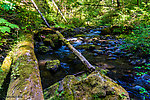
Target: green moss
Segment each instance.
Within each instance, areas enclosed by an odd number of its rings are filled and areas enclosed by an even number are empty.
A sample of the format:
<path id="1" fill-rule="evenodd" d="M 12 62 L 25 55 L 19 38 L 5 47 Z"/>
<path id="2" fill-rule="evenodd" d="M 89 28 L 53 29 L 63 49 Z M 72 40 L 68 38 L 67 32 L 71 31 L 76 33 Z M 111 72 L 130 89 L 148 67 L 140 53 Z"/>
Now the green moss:
<path id="1" fill-rule="evenodd" d="M 80 45 L 75 48 L 84 49 L 86 49 L 87 50 L 91 48 L 95 48 L 97 46 L 89 44 L 84 44 L 86 45 Z"/>
<path id="2" fill-rule="evenodd" d="M 61 82 L 62 86 L 63 84 L 63 89 L 60 93 L 59 88 L 60 87 L 55 88 L 55 92 L 54 92 L 54 88 L 52 92 L 52 88 L 54 87 L 51 87 L 51 91 L 49 91 L 54 93 L 49 98 L 52 97 L 54 98 L 50 100 L 58 99 L 63 100 L 82 100 L 83 98 L 93 100 L 119 100 L 119 93 L 125 92 L 125 97 L 126 99 L 127 95 L 125 91 L 125 90 L 115 83 L 112 82 L 108 77 L 104 75 L 99 73 L 100 72 L 94 72 L 84 78 L 80 78 L 80 80 L 78 80 L 79 78 L 74 77 L 76 76 L 70 75 L 66 76 Z M 115 93 L 110 93 L 113 92 Z M 112 88 L 113 87 L 115 88 Z"/>
<path id="3" fill-rule="evenodd" d="M 46 68 L 48 69 L 57 70 L 60 65 L 60 61 L 58 60 L 49 60 L 51 61 L 47 61 L 46 64 Z"/>
<path id="4" fill-rule="evenodd" d="M 86 35 L 84 34 L 78 34 L 73 37 L 86 37 Z"/>

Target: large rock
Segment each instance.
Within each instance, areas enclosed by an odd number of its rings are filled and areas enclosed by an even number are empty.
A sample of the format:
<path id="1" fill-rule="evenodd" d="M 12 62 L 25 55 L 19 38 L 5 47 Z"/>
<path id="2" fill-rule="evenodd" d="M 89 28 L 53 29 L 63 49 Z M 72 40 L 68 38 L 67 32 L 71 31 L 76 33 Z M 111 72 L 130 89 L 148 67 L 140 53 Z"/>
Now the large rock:
<path id="1" fill-rule="evenodd" d="M 113 81 L 113 80 L 104 75 L 99 72 L 94 72 L 87 76 L 84 74 L 80 77 L 75 77 L 74 75 L 70 75 L 66 76 L 63 80 L 56 83 L 48 88 L 44 90 L 45 99 L 56 100 L 91 100 L 95 100 L 93 99 L 100 100 L 130 100 L 129 96 L 126 90 L 114 82 Z"/>
<path id="2" fill-rule="evenodd" d="M 48 70 L 56 72 L 58 69 L 60 65 L 60 61 L 58 60 L 49 60 L 51 61 L 47 61 L 45 65 L 46 65 L 46 69 L 48 69 Z"/>

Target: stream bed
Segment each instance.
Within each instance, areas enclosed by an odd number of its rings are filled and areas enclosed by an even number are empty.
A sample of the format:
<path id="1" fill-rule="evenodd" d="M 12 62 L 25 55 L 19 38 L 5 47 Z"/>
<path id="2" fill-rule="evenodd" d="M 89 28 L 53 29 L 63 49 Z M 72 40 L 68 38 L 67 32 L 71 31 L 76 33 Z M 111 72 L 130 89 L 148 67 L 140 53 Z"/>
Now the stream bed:
<path id="1" fill-rule="evenodd" d="M 91 64 L 98 67 L 104 73 L 111 78 L 117 83 L 127 90 L 130 96 L 131 100 L 150 100 L 150 67 L 149 69 L 150 62 L 150 58 L 146 56 L 142 57 L 135 56 L 132 52 L 122 49 L 120 45 L 125 44 L 124 39 L 118 39 L 116 35 L 101 35 L 101 33 L 100 29 L 92 29 L 88 32 L 90 33 L 86 33 L 82 36 L 83 35 L 74 36 L 76 37 L 71 37 L 67 39 L 74 47 L 84 55 Z M 43 67 L 41 64 L 40 68 L 40 72 L 42 81 L 43 89 L 45 89 L 56 82 L 60 81 L 61 80 L 67 75 L 72 75 L 80 72 L 85 71 L 85 67 L 75 55 L 65 46 L 63 46 L 57 50 L 53 51 L 49 46 L 49 51 L 44 54 L 40 54 L 38 51 L 38 47 L 42 45 L 43 45 L 42 41 L 41 43 L 36 43 L 36 47 L 35 51 L 38 59 L 39 61 L 40 62 L 57 59 L 60 60 L 60 65 L 61 63 L 59 70 L 56 72 L 51 72 Z M 142 73 L 143 74 L 139 74 L 137 73 Z"/>
<path id="2" fill-rule="evenodd" d="M 115 35 L 103 35 L 101 34 L 101 30 L 100 28 L 90 29 L 86 29 L 86 31 L 85 32 L 83 28 L 81 29 L 76 29 L 76 35 L 67 38 L 68 41 L 80 52 L 81 52 L 90 63 L 103 73 L 110 77 L 112 79 L 117 83 L 123 87 L 129 94 L 131 100 L 150 100 L 150 57 L 147 55 L 137 56 L 141 54 L 139 53 L 141 52 L 134 53 L 130 51 L 126 50 L 121 47 L 121 45 L 125 44 L 125 46 L 130 45 L 125 42 L 124 39 L 116 38 L 119 36 Z M 85 67 L 77 57 L 70 51 L 68 47 L 64 46 L 62 46 L 57 50 L 53 50 L 50 46 L 46 47 L 44 52 L 41 51 L 45 49 L 38 49 L 42 46 L 44 46 L 44 42 L 36 42 L 35 45 L 35 51 L 40 67 L 40 72 L 42 83 L 43 88 L 44 90 L 48 88 L 48 87 L 61 80 L 67 75 L 73 75 L 85 73 L 86 68 Z M 43 64 L 47 61 L 51 61 L 49 60 L 54 60 L 58 61 L 59 59 L 60 63 L 59 68 L 55 67 L 57 68 L 53 70 L 46 69 Z M 1 89 L 0 91 L 2 99 L 5 98 L 10 80 L 10 72 L 7 77 L 7 80 L 5 80 L 4 89 Z M 82 34 L 77 34 L 81 31 L 79 30 L 82 30 Z M 1 59 L 3 60 L 4 58 L 2 55 Z"/>

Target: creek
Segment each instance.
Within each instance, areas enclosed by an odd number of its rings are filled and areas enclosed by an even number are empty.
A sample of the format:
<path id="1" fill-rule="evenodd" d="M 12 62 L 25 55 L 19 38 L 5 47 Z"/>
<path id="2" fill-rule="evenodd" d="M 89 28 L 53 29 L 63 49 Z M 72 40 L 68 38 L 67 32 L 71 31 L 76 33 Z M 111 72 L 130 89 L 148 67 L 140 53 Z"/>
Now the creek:
<path id="1" fill-rule="evenodd" d="M 117 83 L 127 90 L 126 91 L 129 93 L 131 99 L 134 100 L 150 100 L 150 79 L 149 58 L 147 57 L 142 57 L 135 56 L 132 52 L 122 49 L 120 45 L 125 44 L 124 39 L 119 39 L 118 40 L 117 35 L 101 35 L 101 30 L 100 28 L 97 28 L 88 30 L 88 33 L 86 32 L 82 34 L 71 37 L 67 39 L 73 46 L 85 56 L 90 63 L 98 68 L 104 73 L 111 78 Z M 61 63 L 59 70 L 55 72 L 48 70 L 41 65 L 40 68 L 40 72 L 42 81 L 43 89 L 45 89 L 56 82 L 60 81 L 61 80 L 67 75 L 71 75 L 85 71 L 85 67 L 75 55 L 65 46 L 63 46 L 57 50 L 53 51 L 50 46 L 48 52 L 44 53 L 40 53 L 40 51 L 38 51 L 38 48 L 43 45 L 42 41 L 41 43 L 37 42 L 35 48 L 36 55 L 40 63 L 46 61 L 58 59 Z M 142 71 L 144 73 L 145 71 L 145 74 L 140 75 L 136 75 L 138 71 Z M 138 66 L 142 66 L 144 65 L 143 69 L 138 69 L 137 65 Z"/>
<path id="2" fill-rule="evenodd" d="M 99 28 L 94 28 L 86 29 L 80 28 L 82 29 L 74 29 L 77 34 L 66 39 L 79 51 L 84 55 L 87 60 L 99 70 L 111 78 L 117 83 L 123 87 L 129 94 L 131 99 L 134 100 L 150 100 L 150 59 L 148 56 L 140 57 L 134 54 L 130 51 L 128 51 L 124 49 L 122 49 L 121 45 L 126 44 L 124 40 L 125 39 L 119 39 L 117 35 L 105 35 L 101 34 L 101 29 Z M 41 52 L 43 51 L 39 48 L 45 44 L 42 42 L 36 42 L 35 45 L 35 51 L 40 67 L 40 72 L 42 81 L 42 85 L 44 90 L 48 88 L 48 87 L 61 80 L 67 75 L 77 75 L 86 71 L 85 67 L 81 62 L 66 46 L 62 46 L 57 50 L 53 50 L 50 46 L 46 48 L 46 52 Z M 59 60 L 60 62 L 60 66 L 54 70 L 53 71 L 46 68 L 45 68 L 43 64 L 47 61 L 51 61 L 49 60 Z M 10 79 L 10 74 L 12 73 L 9 73 L 6 80 L 5 79 L 5 84 L 3 85 L 3 89 L 0 89 L 0 96 L 5 99 Z M 139 75 L 137 73 L 143 73 Z M 78 33 L 82 33 L 83 34 L 78 34 Z"/>

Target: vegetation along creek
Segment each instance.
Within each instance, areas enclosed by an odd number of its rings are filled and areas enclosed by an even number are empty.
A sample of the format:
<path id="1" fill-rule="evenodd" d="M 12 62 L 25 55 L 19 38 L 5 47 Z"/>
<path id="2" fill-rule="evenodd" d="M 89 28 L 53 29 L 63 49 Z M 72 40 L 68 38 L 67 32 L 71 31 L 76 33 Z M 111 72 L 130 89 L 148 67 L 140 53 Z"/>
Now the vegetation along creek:
<path id="1" fill-rule="evenodd" d="M 0 100 L 150 100 L 150 18 L 150 3 L 146 0 L 1 0 L 0 3 Z"/>

